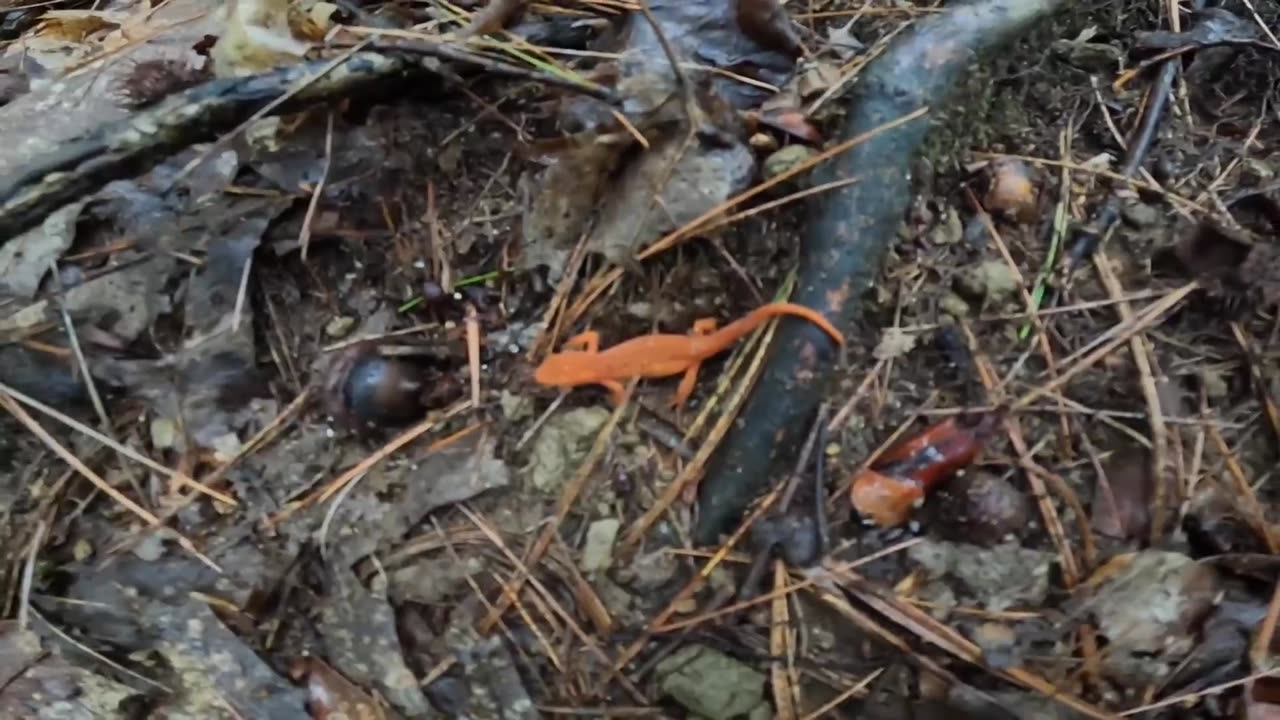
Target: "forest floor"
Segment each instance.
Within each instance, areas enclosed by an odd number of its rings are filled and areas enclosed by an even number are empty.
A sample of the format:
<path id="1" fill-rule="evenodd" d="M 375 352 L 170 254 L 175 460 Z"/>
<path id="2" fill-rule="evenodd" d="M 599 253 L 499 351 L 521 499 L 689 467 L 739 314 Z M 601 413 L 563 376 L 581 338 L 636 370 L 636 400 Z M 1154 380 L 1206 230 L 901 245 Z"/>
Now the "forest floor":
<path id="1" fill-rule="evenodd" d="M 803 420 L 809 448 L 769 482 L 772 492 L 717 546 L 697 546 L 698 484 L 759 376 L 771 325 L 705 362 L 689 403 L 672 410 L 678 378 L 643 380 L 619 407 L 598 384 L 562 391 L 535 381 L 534 368 L 578 332 L 598 331 L 603 348 L 655 331 L 684 335 L 703 317 L 725 324 L 801 286 L 807 227 L 825 195 L 876 176 L 813 180 L 818 153 L 837 144 L 863 70 L 958 3 L 858 0 L 791 2 L 649 2 L 650 17 L 629 0 L 492 3 L 487 25 L 465 26 L 474 4 L 301 4 L 286 23 L 330 56 L 371 35 L 454 44 L 529 68 L 543 79 L 506 77 L 482 68 L 267 118 L 101 186 L 0 248 L 0 716 L 64 718 L 600 717 L 781 718 L 1280 718 L 1280 688 L 1272 677 L 1280 596 L 1280 491 L 1271 482 L 1280 448 L 1280 83 L 1280 5 L 1234 0 L 1201 14 L 1162 0 L 1075 1 L 969 67 L 958 90 L 929 109 L 930 137 L 911 163 L 912 193 L 871 288 L 858 297 L 818 413 Z M 119 122 L 198 82 L 210 36 L 244 42 L 211 54 L 221 66 L 262 73 L 283 61 L 247 51 L 260 37 L 190 1 L 6 7 L 0 3 L 0 200 L 29 164 L 100 123 Z M 622 98 L 616 110 L 546 79 L 599 82 Z M 1168 101 L 1148 145 L 1139 129 L 1165 84 Z M 885 498 L 904 482 L 914 502 L 896 507 Z M 269 16 L 281 3 L 239 4 Z M 687 61 L 671 76 L 668 50 Z"/>

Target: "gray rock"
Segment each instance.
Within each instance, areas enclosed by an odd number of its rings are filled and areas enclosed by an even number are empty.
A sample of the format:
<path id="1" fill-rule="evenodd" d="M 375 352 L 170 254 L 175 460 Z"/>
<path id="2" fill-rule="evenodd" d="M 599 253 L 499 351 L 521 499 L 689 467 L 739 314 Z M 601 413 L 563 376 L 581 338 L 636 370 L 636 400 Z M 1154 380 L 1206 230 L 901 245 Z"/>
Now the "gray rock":
<path id="1" fill-rule="evenodd" d="M 686 647 L 658 664 L 656 672 L 662 692 L 694 714 L 713 720 L 729 720 L 753 714 L 763 702 L 766 675 L 718 651 L 703 646 L 696 645 Z"/>

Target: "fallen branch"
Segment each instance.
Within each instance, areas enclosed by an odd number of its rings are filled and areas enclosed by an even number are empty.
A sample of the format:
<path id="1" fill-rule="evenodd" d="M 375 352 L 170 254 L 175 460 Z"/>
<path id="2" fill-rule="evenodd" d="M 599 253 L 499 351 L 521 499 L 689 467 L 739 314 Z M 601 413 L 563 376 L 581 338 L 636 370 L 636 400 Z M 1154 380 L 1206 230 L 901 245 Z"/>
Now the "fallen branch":
<path id="1" fill-rule="evenodd" d="M 928 131 L 928 123 L 912 122 L 880 135 L 839 156 L 818 171 L 815 184 L 856 175 L 864 180 L 818 197 L 802 249 L 799 285 L 792 301 L 822 310 L 846 333 L 854 327 L 862 296 L 875 278 L 911 197 L 910 166 Z M 768 364 L 735 428 L 718 451 L 699 487 L 700 511 L 694 540 L 706 544 L 714 543 L 797 452 L 814 411 L 825 397 L 836 347 L 805 323 L 781 322 Z M 849 96 L 850 110 L 842 135 L 854 137 L 925 106 L 936 108 L 952 94 L 976 54 L 986 52 L 1014 37 L 1063 4 L 1061 0 L 988 0 L 960 6 L 925 20 L 864 70 Z"/>
<path id="2" fill-rule="evenodd" d="M 563 87 L 609 101 L 613 96 L 608 90 L 506 63 L 460 49 L 431 43 L 414 43 L 377 52 L 356 52 L 335 64 L 332 59 L 304 63 L 249 77 L 212 80 L 174 95 L 145 110 L 72 143 L 9 178 L 0 178 L 0 245 L 19 235 L 65 204 L 95 192 L 113 180 L 139 175 L 189 145 L 213 139 L 276 102 L 267 114 L 281 114 L 339 99 L 368 97 L 394 83 L 441 79 L 445 72 L 438 59 L 482 69 L 487 72 Z"/>

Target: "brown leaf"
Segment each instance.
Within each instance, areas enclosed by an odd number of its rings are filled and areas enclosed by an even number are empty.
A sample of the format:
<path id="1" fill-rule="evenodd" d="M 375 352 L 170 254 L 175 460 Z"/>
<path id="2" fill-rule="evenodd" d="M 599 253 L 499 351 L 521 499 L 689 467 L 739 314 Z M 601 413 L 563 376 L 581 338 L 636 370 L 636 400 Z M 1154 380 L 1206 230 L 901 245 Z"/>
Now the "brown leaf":
<path id="1" fill-rule="evenodd" d="M 782 4 L 777 0 L 736 0 L 736 19 L 739 27 L 745 35 L 763 47 L 797 57 L 803 55 L 803 48 L 792 26 L 791 20 Z"/>
<path id="2" fill-rule="evenodd" d="M 335 720 L 340 717 L 352 720 L 387 720 L 388 716 L 385 710 L 375 702 L 372 697 L 320 659 L 312 657 L 299 659 L 290 669 L 290 675 L 296 680 L 305 680 L 308 697 L 308 712 L 314 720 Z"/>
<path id="3" fill-rule="evenodd" d="M 490 0 L 483 9 L 473 14 L 468 25 L 458 33 L 458 38 L 463 39 L 496 31 L 510 24 L 526 6 L 528 0 Z"/>
<path id="4" fill-rule="evenodd" d="M 520 257 L 521 266 L 527 268 L 545 265 L 550 269 L 550 282 L 556 282 L 597 205 L 601 194 L 606 191 L 606 181 L 617 166 L 625 147 L 615 145 L 591 144 L 564 152 L 533 180 L 528 181 L 529 201 L 523 216 L 523 251 Z"/>
<path id="5" fill-rule="evenodd" d="M 1245 695 L 1246 715 L 1246 720 L 1280 720 L 1280 678 L 1270 677 L 1260 677 L 1246 685 Z M 1275 642 L 1273 637 L 1273 650 Z"/>
<path id="6" fill-rule="evenodd" d="M 821 145 L 823 139 L 818 129 L 809 120 L 805 114 L 795 109 L 762 110 L 752 116 L 759 124 L 784 133 L 803 142 L 814 145 Z"/>
<path id="7" fill-rule="evenodd" d="M 819 61 L 809 64 L 797 79 L 797 92 L 801 98 L 807 99 L 819 96 L 841 81 L 841 73 L 839 68 L 831 63 Z"/>
<path id="8" fill-rule="evenodd" d="M 1146 536 L 1151 521 L 1150 506 L 1153 495 L 1154 481 L 1150 458 L 1145 449 L 1130 449 L 1118 452 L 1106 460 L 1102 465 L 1103 472 L 1096 477 L 1092 513 L 1092 525 L 1101 535 L 1121 539 L 1131 539 Z"/>
<path id="9" fill-rule="evenodd" d="M 733 138 L 724 138 L 724 143 L 701 140 L 686 149 L 683 133 L 655 139 L 654 146 L 618 172 L 616 179 L 609 183 L 599 208 L 596 223 L 588 240 L 589 248 L 620 264 L 628 262 L 632 256 L 665 234 L 696 219 L 709 210 L 748 188 L 755 174 L 755 158 L 745 143 Z"/>
<path id="10" fill-rule="evenodd" d="M 1222 584 L 1216 569 L 1178 553 L 1153 549 L 1116 557 L 1097 571 L 1078 590 L 1070 612 L 1086 612 L 1096 624 L 1099 633 L 1107 642 L 1107 651 L 1101 661 L 1104 674 L 1126 685 L 1139 686 L 1167 676 L 1169 667 L 1179 662 L 1200 643 L 1195 630 L 1213 608 Z"/>
<path id="11" fill-rule="evenodd" d="M 789 36 L 790 21 L 778 0 L 705 0 L 698 2 L 683 0 L 649 0 L 649 7 L 677 57 L 724 70 L 778 87 L 783 86 L 794 72 L 796 57 L 801 53 L 798 41 Z M 624 53 L 629 59 L 630 73 L 670 76 L 670 64 L 654 30 L 641 13 L 632 13 L 624 37 Z M 734 78 L 711 76 L 711 90 L 736 109 L 757 106 L 767 94 L 759 88 Z"/>

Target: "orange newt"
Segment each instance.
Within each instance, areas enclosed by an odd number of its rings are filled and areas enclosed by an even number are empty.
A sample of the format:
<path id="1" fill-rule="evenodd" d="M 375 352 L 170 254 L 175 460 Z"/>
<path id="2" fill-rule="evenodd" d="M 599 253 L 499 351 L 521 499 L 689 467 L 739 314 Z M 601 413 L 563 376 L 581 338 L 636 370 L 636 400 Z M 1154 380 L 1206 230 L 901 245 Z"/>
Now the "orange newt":
<path id="1" fill-rule="evenodd" d="M 535 371 L 535 382 L 564 389 L 591 384 L 602 385 L 610 391 L 614 404 L 620 404 L 625 398 L 624 381 L 637 377 L 656 378 L 684 374 L 671 405 L 680 408 L 692 394 L 702 362 L 723 351 L 773 317 L 790 314 L 810 321 L 832 336 L 842 346 L 845 340 L 825 317 L 810 308 L 790 303 L 772 303 L 762 307 L 718 330 L 716 319 L 703 319 L 696 321 L 689 335 L 657 334 L 637 337 L 603 350 L 599 350 L 599 334 L 594 331 L 583 332 L 564 343 L 566 348 L 581 347 L 550 355 Z"/>

